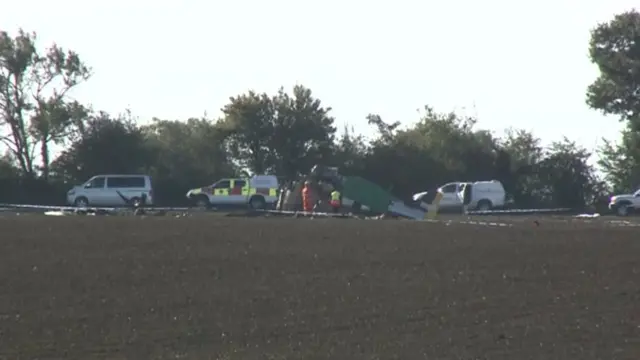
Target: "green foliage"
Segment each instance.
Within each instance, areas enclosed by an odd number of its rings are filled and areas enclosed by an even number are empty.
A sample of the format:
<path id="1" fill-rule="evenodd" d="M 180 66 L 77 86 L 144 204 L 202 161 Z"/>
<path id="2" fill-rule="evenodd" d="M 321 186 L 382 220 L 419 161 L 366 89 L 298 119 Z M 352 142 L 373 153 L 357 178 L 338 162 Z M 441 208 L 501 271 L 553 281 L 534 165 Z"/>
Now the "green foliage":
<path id="1" fill-rule="evenodd" d="M 90 117 L 85 126 L 84 134 L 70 145 L 53 163 L 51 167 L 57 179 L 72 182 L 80 182 L 96 174 L 140 173 L 151 160 L 150 150 L 145 147 L 143 132 L 133 123 L 123 118 L 112 118 L 107 114 L 102 112 Z"/>
<path id="2" fill-rule="evenodd" d="M 624 192 L 634 191 L 639 184 L 640 174 L 640 132 L 627 128 L 622 131 L 620 142 L 616 143 L 604 139 L 604 144 L 599 150 L 600 156 L 598 164 L 605 174 L 605 178 L 611 185 L 614 191 L 619 193 Z"/>
<path id="3" fill-rule="evenodd" d="M 0 139 L 16 159 L 22 172 L 27 176 L 34 177 L 37 169 L 34 159 L 35 147 L 39 146 L 40 159 L 42 164 L 42 176 L 47 179 L 49 172 L 49 146 L 51 142 L 63 144 L 86 115 L 83 106 L 75 102 L 67 102 L 66 95 L 74 87 L 90 77 L 91 71 L 81 60 L 78 54 L 72 51 L 67 51 L 56 45 L 51 46 L 42 53 L 35 47 L 36 33 L 27 33 L 21 30 L 12 38 L 6 31 L 0 31 L 0 125 L 4 131 L 0 135 Z"/>
<path id="4" fill-rule="evenodd" d="M 600 110 L 607 114 L 619 115 L 621 120 L 628 120 L 640 126 L 640 13 L 634 10 L 617 15 L 610 22 L 600 24 L 593 30 L 589 50 L 590 58 L 598 67 L 601 75 L 587 88 L 587 103 L 592 107 Z"/>
<path id="5" fill-rule="evenodd" d="M 8 154 L 0 159 L 0 180 L 7 184 L 2 196 L 13 199 L 27 192 L 10 190 L 28 183 L 50 191 L 62 184 L 81 182 L 98 173 L 124 173 L 143 172 L 152 175 L 159 203 L 176 204 L 184 201 L 187 189 L 212 183 L 220 178 L 243 174 L 273 173 L 285 179 L 292 179 L 306 173 L 316 164 L 340 167 L 343 173 L 367 178 L 403 197 L 453 181 L 500 180 L 519 207 L 557 206 L 582 208 L 598 200 L 606 188 L 589 162 L 590 152 L 567 139 L 544 147 L 533 133 L 520 129 L 508 129 L 502 137 L 478 127 L 477 119 L 450 112 L 441 113 L 426 105 L 418 122 L 411 127 L 402 127 L 400 121 L 386 122 L 377 114 L 366 115 L 367 123 L 378 132 L 372 139 L 366 139 L 355 129 L 346 125 L 338 136 L 330 108 L 317 99 L 308 88 L 297 84 L 290 93 L 281 88 L 274 94 L 248 92 L 231 97 L 223 109 L 221 119 L 190 118 L 185 121 L 153 119 L 152 123 L 141 126 L 129 114 L 115 117 L 70 100 L 66 96 L 73 87 L 90 78 L 91 71 L 74 51 L 66 51 L 55 45 L 41 52 L 35 47 L 35 35 L 20 31 L 15 37 L 0 31 L 0 130 L 0 139 L 8 148 Z M 593 29 L 589 50 L 591 60 L 600 68 L 600 75 L 587 90 L 587 103 L 593 108 L 618 117 L 627 124 L 619 142 L 607 142 L 599 151 L 599 167 L 615 190 L 629 190 L 640 183 L 640 13 L 631 10 Z M 52 161 L 48 158 L 50 144 L 64 145 L 67 149 Z"/>
<path id="6" fill-rule="evenodd" d="M 600 71 L 600 76 L 587 88 L 587 102 L 592 108 L 600 110 L 604 113 L 614 115 L 626 123 L 619 143 L 615 144 L 605 139 L 605 144 L 600 150 L 600 158 L 599 165 L 605 174 L 606 178 L 616 191 L 633 191 L 640 183 L 640 97 L 640 12 L 633 10 L 615 16 L 610 22 L 600 24 L 592 31 L 589 52 L 592 62 L 596 64 Z"/>
<path id="7" fill-rule="evenodd" d="M 282 87 L 276 95 L 271 97 L 266 94 L 258 94 L 251 92 L 230 98 L 230 103 L 222 109 L 225 116 L 225 126 L 228 131 L 228 147 L 232 156 L 238 160 L 239 165 L 252 173 L 276 173 L 286 178 L 294 178 L 300 174 L 308 171 L 313 165 L 331 154 L 335 131 L 333 118 L 328 115 L 331 109 L 323 107 L 318 99 L 314 99 L 310 90 L 300 85 L 294 87 L 291 97 Z"/>
<path id="8" fill-rule="evenodd" d="M 232 176 L 236 171 L 226 150 L 224 143 L 227 132 L 220 123 L 205 119 L 190 118 L 185 122 L 154 119 L 151 125 L 143 127 L 145 147 L 150 150 L 151 158 L 145 165 L 147 173 L 153 177 L 158 196 L 157 201 L 173 204 L 185 201 L 184 194 L 193 187 L 211 184 L 220 178 Z"/>

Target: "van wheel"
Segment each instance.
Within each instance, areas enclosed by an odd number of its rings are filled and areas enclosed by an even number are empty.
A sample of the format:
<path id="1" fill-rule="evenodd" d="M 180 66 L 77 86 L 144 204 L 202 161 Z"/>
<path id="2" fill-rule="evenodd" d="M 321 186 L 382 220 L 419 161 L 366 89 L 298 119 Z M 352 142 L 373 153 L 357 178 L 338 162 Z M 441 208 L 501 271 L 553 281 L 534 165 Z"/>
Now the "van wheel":
<path id="1" fill-rule="evenodd" d="M 264 198 L 260 196 L 255 196 L 250 199 L 249 205 L 251 209 L 261 209 L 259 210 L 265 209 L 266 205 L 266 202 Z"/>
<path id="2" fill-rule="evenodd" d="M 85 197 L 79 197 L 75 199 L 74 204 L 75 207 L 84 208 L 88 206 L 88 199 Z"/>
<path id="3" fill-rule="evenodd" d="M 492 203 L 488 200 L 482 200 L 478 203 L 477 208 L 477 210 L 480 211 L 487 211 L 491 210 L 492 206 Z"/>

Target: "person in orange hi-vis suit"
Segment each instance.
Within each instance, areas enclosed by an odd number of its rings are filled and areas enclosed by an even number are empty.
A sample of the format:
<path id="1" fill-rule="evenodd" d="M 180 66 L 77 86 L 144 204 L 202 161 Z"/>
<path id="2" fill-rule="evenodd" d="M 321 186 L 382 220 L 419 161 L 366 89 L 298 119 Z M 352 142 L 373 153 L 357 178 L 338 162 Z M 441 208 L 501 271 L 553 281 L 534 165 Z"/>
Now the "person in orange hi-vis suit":
<path id="1" fill-rule="evenodd" d="M 311 184 L 309 180 L 305 181 L 304 186 L 302 190 L 302 200 L 303 210 L 306 212 L 312 212 L 313 210 L 313 204 L 311 190 Z"/>

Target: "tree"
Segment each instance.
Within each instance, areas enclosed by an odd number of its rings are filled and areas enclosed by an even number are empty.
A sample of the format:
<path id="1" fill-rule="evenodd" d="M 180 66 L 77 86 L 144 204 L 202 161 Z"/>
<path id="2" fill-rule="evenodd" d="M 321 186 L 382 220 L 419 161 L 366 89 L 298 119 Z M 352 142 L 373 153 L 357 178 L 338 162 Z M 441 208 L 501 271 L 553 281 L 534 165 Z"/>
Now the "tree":
<path id="1" fill-rule="evenodd" d="M 98 174 L 138 173 L 145 169 L 152 158 L 149 150 L 146 146 L 144 134 L 135 124 L 133 119 L 124 117 L 113 118 L 105 112 L 89 116 L 83 136 L 79 138 L 53 162 L 51 168 L 57 178 L 72 182 L 84 181 L 91 176 Z"/>
<path id="2" fill-rule="evenodd" d="M 362 135 L 356 133 L 354 128 L 345 125 L 342 133 L 335 143 L 332 164 L 341 168 L 341 174 L 356 174 L 360 175 L 363 171 L 364 161 L 368 153 L 369 149 L 368 145 Z"/>
<path id="3" fill-rule="evenodd" d="M 587 102 L 592 108 L 600 110 L 607 114 L 618 115 L 621 120 L 627 120 L 634 124 L 634 130 L 640 130 L 640 12 L 633 10 L 615 16 L 610 22 L 598 24 L 596 28 L 592 30 L 589 51 L 591 61 L 597 65 L 600 71 L 600 76 L 587 88 Z"/>
<path id="4" fill-rule="evenodd" d="M 562 141 L 552 143 L 546 152 L 544 159 L 535 165 L 534 175 L 539 182 L 537 189 L 539 195 L 546 203 L 554 206 L 580 208 L 592 203 L 598 195 L 597 190 L 598 182 L 593 167 L 588 164 L 591 153 L 565 137 Z"/>
<path id="5" fill-rule="evenodd" d="M 36 33 L 27 33 L 21 30 L 13 39 L 6 31 L 0 31 L 0 124 L 9 129 L 0 138 L 16 159 L 23 173 L 32 177 L 36 175 L 35 156 L 35 148 L 39 143 L 43 177 L 48 177 L 49 161 L 49 142 L 64 143 L 72 125 L 82 120 L 86 113 L 79 103 L 67 103 L 66 96 L 70 90 L 90 77 L 91 71 L 81 60 L 78 54 L 72 51 L 66 51 L 54 44 L 42 54 L 35 47 Z"/>
<path id="6" fill-rule="evenodd" d="M 298 85 L 293 88 L 293 96 L 287 95 L 282 87 L 272 99 L 276 112 L 273 121 L 273 131 L 269 145 L 276 157 L 275 171 L 288 179 L 292 179 L 301 174 L 306 173 L 317 163 L 321 163 L 331 155 L 335 132 L 334 118 L 328 115 L 331 109 L 323 107 L 320 100 L 313 97 L 310 89 Z"/>
<path id="7" fill-rule="evenodd" d="M 230 103 L 222 109 L 225 116 L 224 126 L 228 131 L 227 142 L 231 153 L 241 166 L 254 173 L 277 173 L 287 178 L 295 178 L 298 174 L 307 172 L 315 163 L 327 158 L 331 155 L 334 136 L 336 130 L 333 126 L 334 119 L 328 115 L 331 109 L 323 107 L 320 101 L 312 96 L 311 90 L 299 85 L 294 87 L 292 96 L 286 93 L 282 87 L 275 96 L 270 97 L 266 94 L 257 94 L 253 92 L 230 98 Z"/>
<path id="8" fill-rule="evenodd" d="M 223 127 L 228 131 L 227 142 L 230 153 L 237 162 L 239 166 L 257 174 L 263 174 L 273 170 L 274 159 L 270 147 L 270 138 L 274 132 L 273 121 L 275 110 L 271 99 L 266 93 L 260 94 L 250 91 L 245 94 L 230 98 L 230 103 L 224 106 L 222 110 L 225 116 Z"/>
<path id="9" fill-rule="evenodd" d="M 544 157 L 544 150 L 540 143 L 540 139 L 536 137 L 531 132 L 520 129 L 511 129 L 506 130 L 504 137 L 499 142 L 500 149 L 505 152 L 509 159 L 509 168 L 508 175 L 504 175 L 501 180 L 508 191 L 513 197 L 516 203 L 533 205 L 541 200 L 535 197 L 536 192 L 535 188 L 538 184 L 535 178 L 535 165 L 539 163 Z"/>
<path id="10" fill-rule="evenodd" d="M 375 114 L 370 114 L 366 116 L 366 118 L 369 125 L 375 126 L 378 132 L 378 139 L 376 139 L 376 144 L 390 144 L 393 140 L 399 127 L 402 124 L 398 121 L 391 123 L 385 123 L 379 115 Z"/>
<path id="11" fill-rule="evenodd" d="M 640 177 L 640 132 L 627 128 L 622 131 L 620 143 L 614 143 L 608 140 L 604 139 L 604 144 L 600 147 L 598 165 L 605 175 L 605 179 L 616 193 L 634 191 L 638 189 Z"/>
<path id="12" fill-rule="evenodd" d="M 185 200 L 184 194 L 191 188 L 211 184 L 219 178 L 233 176 L 235 172 L 224 146 L 225 130 L 220 127 L 220 123 L 205 119 L 192 118 L 185 121 L 173 121 L 154 119 L 153 123 L 143 128 L 147 145 L 151 155 L 147 170 L 154 180 L 154 185 L 160 197 L 159 201 L 175 204 Z"/>
<path id="13" fill-rule="evenodd" d="M 488 131 L 474 129 L 475 119 L 459 116 L 454 113 L 439 113 L 427 105 L 423 116 L 415 126 L 404 129 L 399 129 L 400 122 L 387 123 L 376 115 L 369 115 L 366 120 L 378 129 L 378 138 L 373 140 L 364 161 L 365 167 L 363 175 L 372 179 L 384 186 L 393 190 L 398 196 L 407 197 L 413 193 L 429 189 L 450 181 L 489 180 L 496 174 L 496 163 L 498 156 L 495 139 Z"/>
<path id="14" fill-rule="evenodd" d="M 601 157 L 598 164 L 605 173 L 607 181 L 618 191 L 628 191 L 637 187 L 640 182 L 640 153 L 638 149 L 640 145 L 640 12 L 633 10 L 615 16 L 609 23 L 601 23 L 592 31 L 589 51 L 592 62 L 596 64 L 600 71 L 600 76 L 587 88 L 587 102 L 592 108 L 600 110 L 604 113 L 618 116 L 621 121 L 625 121 L 626 125 L 621 135 L 622 139 L 617 145 L 605 139 L 605 145 L 599 150 Z"/>
<path id="15" fill-rule="evenodd" d="M 470 179 L 483 180 L 490 180 L 495 173 L 494 166 L 496 155 L 495 148 L 496 142 L 489 131 L 475 129 L 477 119 L 470 117 L 460 116 L 452 112 L 448 113 L 439 113 L 429 106 L 425 106 L 423 116 L 413 129 L 399 132 L 398 137 L 406 137 L 409 141 L 423 149 L 432 158 L 444 166 L 446 176 L 441 177 L 438 181 L 466 181 Z"/>

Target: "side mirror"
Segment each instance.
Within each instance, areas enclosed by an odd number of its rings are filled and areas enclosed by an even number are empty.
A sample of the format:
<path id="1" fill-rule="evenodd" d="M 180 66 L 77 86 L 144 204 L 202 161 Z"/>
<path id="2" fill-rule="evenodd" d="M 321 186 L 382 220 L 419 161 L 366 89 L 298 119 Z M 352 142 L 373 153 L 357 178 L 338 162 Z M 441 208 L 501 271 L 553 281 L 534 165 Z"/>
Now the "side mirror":
<path id="1" fill-rule="evenodd" d="M 83 186 L 85 188 L 91 188 L 91 183 L 88 183 Z"/>

